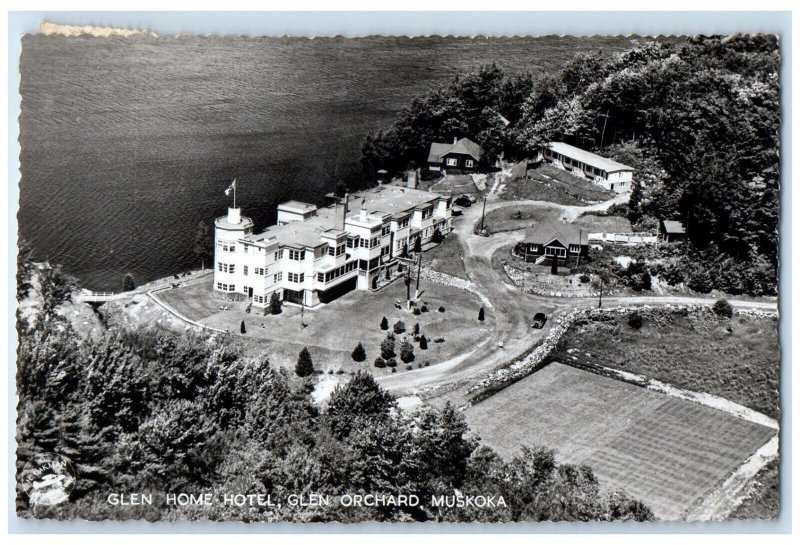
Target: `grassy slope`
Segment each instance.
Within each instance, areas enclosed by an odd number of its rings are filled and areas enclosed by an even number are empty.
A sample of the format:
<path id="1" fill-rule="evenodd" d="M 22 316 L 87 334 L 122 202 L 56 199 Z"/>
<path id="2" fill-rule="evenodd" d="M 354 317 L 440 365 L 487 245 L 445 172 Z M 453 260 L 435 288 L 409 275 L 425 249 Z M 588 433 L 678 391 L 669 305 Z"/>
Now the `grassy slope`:
<path id="1" fill-rule="evenodd" d="M 779 414 L 778 380 L 780 356 L 777 335 L 777 324 L 774 320 L 740 316 L 730 319 L 720 318 L 709 311 L 681 316 L 674 310 L 647 311 L 644 326 L 639 330 L 630 329 L 624 316 L 615 317 L 610 321 L 573 325 L 560 344 L 554 356 L 555 361 L 571 362 L 576 358 L 589 362 L 635 373 L 683 388 L 717 395 L 777 418 Z"/>
<path id="2" fill-rule="evenodd" d="M 758 473 L 754 479 L 755 487 L 753 491 L 731 515 L 733 519 L 747 520 L 758 519 L 776 519 L 779 512 L 779 481 L 778 460 L 771 462 Z"/>
<path id="3" fill-rule="evenodd" d="M 449 274 L 464 279 L 468 279 L 462 256 L 462 249 L 458 235 L 455 233 L 450 233 L 441 244 L 423 254 L 423 263 L 427 263 L 432 269 L 439 272 Z"/>
<path id="4" fill-rule="evenodd" d="M 552 166 L 545 164 L 536 169 L 532 169 L 527 174 L 516 178 L 507 184 L 500 196 L 506 200 L 543 200 L 566 205 L 580 205 L 607 200 L 614 196 L 613 192 L 608 191 L 587 180 L 579 178 Z"/>

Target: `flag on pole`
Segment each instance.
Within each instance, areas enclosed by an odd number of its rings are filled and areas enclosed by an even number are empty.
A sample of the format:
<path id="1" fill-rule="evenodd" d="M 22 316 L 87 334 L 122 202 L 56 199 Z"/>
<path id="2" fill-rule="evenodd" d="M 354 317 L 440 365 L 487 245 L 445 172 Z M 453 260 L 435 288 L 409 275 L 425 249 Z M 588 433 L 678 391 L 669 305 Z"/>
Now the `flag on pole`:
<path id="1" fill-rule="evenodd" d="M 228 196 L 229 196 L 231 191 L 235 189 L 236 180 L 234 179 L 232 183 L 225 191 L 225 195 Z"/>

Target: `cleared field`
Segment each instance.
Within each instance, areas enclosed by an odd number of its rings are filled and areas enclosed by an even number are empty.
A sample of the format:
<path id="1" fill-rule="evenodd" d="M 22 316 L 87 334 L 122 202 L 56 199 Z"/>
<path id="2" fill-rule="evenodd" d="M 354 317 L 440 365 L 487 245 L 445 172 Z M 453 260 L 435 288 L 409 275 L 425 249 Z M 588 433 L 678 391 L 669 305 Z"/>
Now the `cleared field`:
<path id="1" fill-rule="evenodd" d="M 422 334 L 428 339 L 428 348 L 423 350 L 413 341 L 416 359 L 412 362 L 414 368 L 427 362 L 431 365 L 447 360 L 479 343 L 491 333 L 495 317 L 487 307 L 483 323 L 477 319 L 481 304 L 477 296 L 467 291 L 422 281 L 420 301 L 428 306 L 428 311 L 415 316 L 403 303 L 401 310 L 394 307 L 397 300 L 405 302 L 406 286 L 399 279 L 378 292 L 353 291 L 316 310 L 306 310 L 302 316 L 298 307 L 284 306 L 281 315 L 266 315 L 245 313 L 246 303 L 221 302 L 213 296 L 210 282 L 159 293 L 162 300 L 186 316 L 208 325 L 238 333 L 241 320 L 245 321 L 247 332 L 240 340 L 265 341 L 270 360 L 279 365 L 293 365 L 302 346 L 308 347 L 318 369 L 370 369 L 377 373 L 390 373 L 392 369 L 377 369 L 373 367 L 374 360 L 380 353 L 380 344 L 388 332 L 378 327 L 384 315 L 391 326 L 400 319 L 404 322 L 408 332 L 396 336 L 396 352 L 402 338 L 418 323 Z M 360 341 L 368 354 L 366 362 L 356 363 L 349 356 Z M 397 372 L 407 369 L 398 359 Z M 229 310 L 219 311 L 220 305 L 227 305 Z M 435 338 L 444 338 L 444 342 L 436 343 Z M 444 307 L 445 312 L 438 312 L 439 307 Z M 278 345 L 290 345 L 286 350 Z"/>
<path id="2" fill-rule="evenodd" d="M 755 478 L 752 491 L 732 514 L 731 518 L 744 520 L 763 519 L 769 520 L 777 518 L 779 511 L 780 490 L 779 485 L 779 462 L 775 460 L 766 465 Z"/>
<path id="3" fill-rule="evenodd" d="M 543 222 L 559 224 L 562 213 L 561 209 L 552 207 L 525 205 L 518 206 L 506 206 L 487 213 L 485 220 L 485 225 L 490 234 L 527 228 Z M 631 232 L 630 222 L 625 218 L 614 216 L 589 215 L 580 216 L 572 224 L 583 230 L 585 236 L 591 232 L 600 232 L 623 233 Z"/>
<path id="4" fill-rule="evenodd" d="M 462 255 L 462 247 L 457 233 L 449 233 L 441 244 L 425 252 L 423 263 L 436 271 L 448 274 L 464 279 L 468 279 Z"/>
<path id="5" fill-rule="evenodd" d="M 527 172 L 527 176 L 521 176 L 507 183 L 500 197 L 506 200 L 543 200 L 560 204 L 571 205 L 577 205 L 606 200 L 614 196 L 613 192 L 605 190 L 586 179 L 582 179 L 550 165 L 545 164 Z"/>
<path id="6" fill-rule="evenodd" d="M 714 394 L 745 406 L 775 418 L 779 417 L 779 382 L 780 352 L 778 341 L 777 322 L 771 319 L 742 316 L 722 318 L 708 311 L 683 314 L 675 310 L 662 309 L 639 312 L 644 319 L 644 325 L 638 330 L 629 326 L 625 315 L 615 316 L 607 321 L 594 321 L 573 325 L 557 347 L 554 359 L 598 364 L 634 373 L 668 383 L 681 388 Z"/>
<path id="7" fill-rule="evenodd" d="M 506 458 L 516 454 L 522 445 L 543 445 L 557 449 L 559 458 L 566 462 L 589 465 L 607 489 L 622 488 L 651 507 L 659 519 L 676 519 L 697 500 L 705 496 L 773 435 L 773 430 L 693 403 L 673 398 L 635 386 L 556 363 L 552 364 L 467 410 L 467 418 L 471 428 L 480 434 L 482 440 Z"/>

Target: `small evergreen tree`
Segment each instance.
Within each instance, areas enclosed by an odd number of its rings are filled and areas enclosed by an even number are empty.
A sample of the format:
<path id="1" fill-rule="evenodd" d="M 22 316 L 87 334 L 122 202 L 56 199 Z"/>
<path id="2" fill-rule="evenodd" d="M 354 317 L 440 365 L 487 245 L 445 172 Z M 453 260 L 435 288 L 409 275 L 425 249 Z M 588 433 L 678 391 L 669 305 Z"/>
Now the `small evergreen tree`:
<path id="1" fill-rule="evenodd" d="M 126 292 L 134 290 L 136 286 L 132 274 L 128 273 L 123 277 L 122 291 Z"/>
<path id="2" fill-rule="evenodd" d="M 359 342 L 355 348 L 352 353 L 352 359 L 357 362 L 362 362 L 366 360 L 366 353 L 362 343 Z"/>
<path id="3" fill-rule="evenodd" d="M 395 342 L 393 338 L 387 336 L 381 344 L 381 357 L 387 360 L 395 356 Z"/>
<path id="4" fill-rule="evenodd" d="M 712 309 L 717 315 L 729 318 L 733 317 L 733 307 L 728 301 L 724 299 L 720 299 L 714 303 Z"/>
<path id="5" fill-rule="evenodd" d="M 379 356 L 374 361 L 374 366 L 377 368 L 385 368 L 386 366 L 386 362 L 383 358 Z"/>
<path id="6" fill-rule="evenodd" d="M 417 237 L 415 240 L 414 245 L 414 249 L 413 249 L 416 254 L 421 253 L 422 249 L 421 241 L 421 237 Z"/>
<path id="7" fill-rule="evenodd" d="M 246 334 L 246 327 L 245 322 L 243 319 L 240 324 L 240 333 L 242 334 Z"/>
<path id="8" fill-rule="evenodd" d="M 393 327 L 394 333 L 398 334 L 403 333 L 406 329 L 404 322 L 402 320 L 398 320 L 394 325 Z"/>
<path id="9" fill-rule="evenodd" d="M 633 329 L 639 329 L 643 326 L 644 320 L 642 315 L 638 312 L 635 311 L 629 315 L 628 320 L 628 325 Z"/>
<path id="10" fill-rule="evenodd" d="M 420 349 L 425 350 L 428 348 L 428 343 L 427 338 L 423 334 L 420 339 L 419 344 Z"/>
<path id="11" fill-rule="evenodd" d="M 277 291 L 273 291 L 270 296 L 269 303 L 269 313 L 273 315 L 280 314 L 282 311 L 281 306 L 281 302 L 278 296 Z"/>
<path id="12" fill-rule="evenodd" d="M 480 321 L 484 321 L 485 317 L 485 312 L 484 307 L 481 307 L 478 314 L 478 320 Z"/>
<path id="13" fill-rule="evenodd" d="M 419 323 L 415 323 L 412 329 L 413 335 L 415 336 L 419 335 L 420 331 L 420 328 Z"/>
<path id="14" fill-rule="evenodd" d="M 395 358 L 393 357 L 392 357 L 386 360 L 386 366 L 393 369 L 393 373 L 394 372 L 394 368 L 397 366 L 397 362 Z"/>
<path id="15" fill-rule="evenodd" d="M 311 376 L 314 372 L 313 363 L 308 349 L 305 347 L 300 351 L 295 368 L 296 375 L 300 377 L 306 377 Z"/>
<path id="16" fill-rule="evenodd" d="M 403 339 L 400 345 L 400 358 L 404 363 L 408 363 L 414 360 L 414 355 L 413 346 L 407 339 Z"/>
<path id="17" fill-rule="evenodd" d="M 389 328 L 389 326 L 387 318 L 384 316 L 381 321 L 380 324 L 380 328 L 383 330 L 388 330 Z"/>

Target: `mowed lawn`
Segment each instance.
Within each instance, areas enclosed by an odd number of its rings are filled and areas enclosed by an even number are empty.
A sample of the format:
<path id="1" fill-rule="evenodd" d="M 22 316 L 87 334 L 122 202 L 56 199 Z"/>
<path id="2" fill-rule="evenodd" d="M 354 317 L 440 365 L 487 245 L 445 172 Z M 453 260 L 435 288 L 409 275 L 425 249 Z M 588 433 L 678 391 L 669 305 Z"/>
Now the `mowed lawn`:
<path id="1" fill-rule="evenodd" d="M 423 258 L 423 264 L 436 271 L 464 279 L 468 279 L 463 259 L 462 248 L 459 237 L 456 233 L 449 233 L 442 243 L 424 253 Z"/>
<path id="2" fill-rule="evenodd" d="M 471 428 L 481 436 L 482 441 L 507 458 L 517 454 L 522 445 L 541 445 L 556 449 L 560 461 L 591 466 L 606 490 L 621 488 L 648 505 L 660 519 L 680 519 L 683 512 L 709 493 L 774 434 L 774 430 L 695 404 L 622 382 L 556 363 L 552 364 L 467 410 L 466 415 Z"/>
<path id="3" fill-rule="evenodd" d="M 158 293 L 162 300 L 187 317 L 213 327 L 239 333 L 241 320 L 245 321 L 247 331 L 242 339 L 261 340 L 290 346 L 285 350 L 268 350 L 276 353 L 273 362 L 290 366 L 302 346 L 308 346 L 319 369 L 342 368 L 346 371 L 367 367 L 377 373 L 390 373 L 392 369 L 375 369 L 372 362 L 380 353 L 380 345 L 388 332 L 380 329 L 381 319 L 385 316 L 391 326 L 400 319 L 405 323 L 407 333 L 396 335 L 396 349 L 398 353 L 401 339 L 410 334 L 415 323 L 420 324 L 420 333 L 428 338 L 428 348 L 424 351 L 411 338 L 416 358 L 411 364 L 415 368 L 426 364 L 435 365 L 470 349 L 488 336 L 493 328 L 494 316 L 489 308 L 485 308 L 485 321 L 478 321 L 480 301 L 473 293 L 421 280 L 419 306 L 426 304 L 428 311 L 415 316 L 412 311 L 405 308 L 406 287 L 401 279 L 377 292 L 353 291 L 315 310 L 305 310 L 302 317 L 305 327 L 301 327 L 301 313 L 297 306 L 284 306 L 281 314 L 264 316 L 260 313 L 245 313 L 246 303 L 222 302 L 212 294 L 210 282 Z M 349 355 L 360 341 L 367 352 L 367 362 L 354 363 Z M 398 372 L 405 371 L 408 364 L 400 362 L 398 357 Z M 394 308 L 395 301 L 402 301 L 401 309 Z M 230 310 L 219 310 L 225 304 Z M 444 307 L 444 312 L 438 312 L 439 307 Z M 444 342 L 433 342 L 442 337 Z"/>
<path id="4" fill-rule="evenodd" d="M 562 214 L 561 209 L 553 207 L 525 205 L 507 206 L 493 210 L 486 215 L 485 225 L 490 234 L 501 232 L 523 229 L 533 226 L 550 223 L 557 225 L 561 222 L 560 218 Z M 618 233 L 627 233 L 632 231 L 630 223 L 626 218 L 615 216 L 607 216 L 587 214 L 577 218 L 572 224 L 583 230 L 584 237 L 589 233 L 601 232 Z"/>

